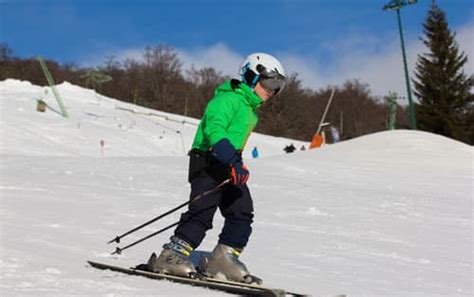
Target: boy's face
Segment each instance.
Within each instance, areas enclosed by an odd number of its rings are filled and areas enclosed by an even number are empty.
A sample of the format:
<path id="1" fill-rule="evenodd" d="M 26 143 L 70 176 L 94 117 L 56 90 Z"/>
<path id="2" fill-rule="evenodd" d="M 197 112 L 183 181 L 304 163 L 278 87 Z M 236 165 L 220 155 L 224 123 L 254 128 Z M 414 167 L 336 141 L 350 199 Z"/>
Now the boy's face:
<path id="1" fill-rule="evenodd" d="M 254 90 L 255 93 L 264 101 L 268 100 L 268 99 L 274 95 L 274 91 L 268 90 L 264 88 L 260 82 L 258 82 L 255 87 Z"/>

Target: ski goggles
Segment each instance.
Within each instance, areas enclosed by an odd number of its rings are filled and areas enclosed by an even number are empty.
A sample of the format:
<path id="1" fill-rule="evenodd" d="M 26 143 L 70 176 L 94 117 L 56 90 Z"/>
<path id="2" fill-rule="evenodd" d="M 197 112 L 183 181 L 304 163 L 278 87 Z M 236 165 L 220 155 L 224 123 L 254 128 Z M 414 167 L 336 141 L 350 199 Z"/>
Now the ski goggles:
<path id="1" fill-rule="evenodd" d="M 268 78 L 262 77 L 260 80 L 261 85 L 266 89 L 269 90 L 273 91 L 276 94 L 278 94 L 283 88 L 286 82 L 284 77 L 280 75 L 279 76 L 279 77 Z"/>
<path id="2" fill-rule="evenodd" d="M 278 94 L 283 88 L 286 82 L 286 80 L 284 76 L 279 73 L 275 71 L 270 71 L 266 68 L 260 64 L 259 63 L 256 68 L 260 75 L 260 79 L 259 81 L 265 89 L 272 91 L 276 94 Z"/>

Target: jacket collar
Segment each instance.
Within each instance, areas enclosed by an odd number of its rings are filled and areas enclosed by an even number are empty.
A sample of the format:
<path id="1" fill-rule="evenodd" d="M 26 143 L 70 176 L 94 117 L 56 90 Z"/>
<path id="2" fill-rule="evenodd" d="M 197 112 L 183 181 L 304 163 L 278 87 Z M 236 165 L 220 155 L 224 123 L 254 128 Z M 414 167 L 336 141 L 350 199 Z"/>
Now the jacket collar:
<path id="1" fill-rule="evenodd" d="M 234 87 L 234 91 L 243 95 L 245 102 L 255 110 L 261 106 L 263 102 L 263 100 L 254 92 L 252 88 L 250 88 L 247 84 L 237 81 L 239 83 L 235 89 Z M 231 80 L 231 85 L 235 84 L 235 80 Z"/>

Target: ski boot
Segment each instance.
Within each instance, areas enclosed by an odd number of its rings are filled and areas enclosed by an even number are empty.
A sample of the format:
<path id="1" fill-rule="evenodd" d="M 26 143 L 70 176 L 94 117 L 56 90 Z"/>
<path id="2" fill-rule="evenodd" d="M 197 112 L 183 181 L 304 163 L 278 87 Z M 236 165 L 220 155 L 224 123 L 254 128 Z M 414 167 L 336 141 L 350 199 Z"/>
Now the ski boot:
<path id="1" fill-rule="evenodd" d="M 191 245 L 185 241 L 175 236 L 172 236 L 169 243 L 165 244 L 161 253 L 157 258 L 155 253 L 153 253 L 147 263 L 149 270 L 153 272 L 193 278 L 197 278 L 198 274 L 194 265 L 190 260 L 189 257 L 193 249 Z"/>
<path id="2" fill-rule="evenodd" d="M 199 268 L 202 273 L 208 277 L 219 279 L 224 279 L 230 281 L 261 285 L 263 281 L 259 278 L 250 274 L 244 263 L 241 262 L 238 258 L 242 250 L 233 248 L 223 244 L 218 244 L 214 249 L 210 257 L 201 257 Z"/>

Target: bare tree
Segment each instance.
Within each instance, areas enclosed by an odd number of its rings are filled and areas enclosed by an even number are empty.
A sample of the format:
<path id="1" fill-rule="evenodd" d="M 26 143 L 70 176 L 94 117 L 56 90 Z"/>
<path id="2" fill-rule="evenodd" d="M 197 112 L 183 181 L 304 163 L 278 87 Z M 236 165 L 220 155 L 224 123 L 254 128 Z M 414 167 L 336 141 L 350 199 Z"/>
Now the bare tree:
<path id="1" fill-rule="evenodd" d="M 198 118 L 202 116 L 205 107 L 208 101 L 212 98 L 215 88 L 229 78 L 224 76 L 213 68 L 210 67 L 199 69 L 192 67 L 187 73 L 191 84 L 188 92 L 185 96 L 185 107 L 187 115 L 193 116 Z"/>
<path id="2" fill-rule="evenodd" d="M 6 61 L 11 59 L 12 57 L 12 50 L 8 45 L 7 43 L 0 43 L 0 61 Z"/>
<path id="3" fill-rule="evenodd" d="M 152 106 L 159 109 L 164 110 L 170 107 L 170 104 L 172 95 L 175 91 L 176 81 L 182 79 L 181 74 L 181 68 L 182 64 L 179 60 L 177 55 L 171 47 L 159 45 L 154 47 L 146 47 L 144 55 L 144 78 L 152 93 L 153 97 Z"/>

